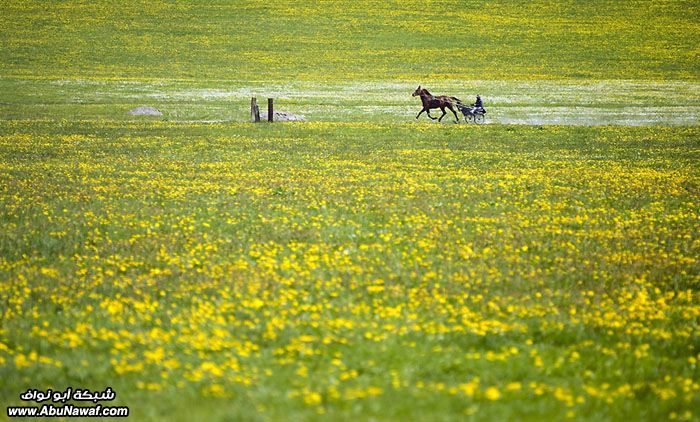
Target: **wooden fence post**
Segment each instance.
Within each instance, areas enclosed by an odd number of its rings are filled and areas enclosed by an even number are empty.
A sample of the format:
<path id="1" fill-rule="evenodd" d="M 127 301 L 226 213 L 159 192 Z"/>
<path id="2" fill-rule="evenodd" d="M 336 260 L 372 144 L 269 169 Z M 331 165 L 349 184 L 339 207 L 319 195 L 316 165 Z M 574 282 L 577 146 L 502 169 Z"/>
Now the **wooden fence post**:
<path id="1" fill-rule="evenodd" d="M 260 115 L 256 97 L 252 97 L 251 102 L 251 120 L 254 122 L 260 122 Z"/>
<path id="2" fill-rule="evenodd" d="M 273 122 L 273 98 L 268 98 L 268 122 Z"/>

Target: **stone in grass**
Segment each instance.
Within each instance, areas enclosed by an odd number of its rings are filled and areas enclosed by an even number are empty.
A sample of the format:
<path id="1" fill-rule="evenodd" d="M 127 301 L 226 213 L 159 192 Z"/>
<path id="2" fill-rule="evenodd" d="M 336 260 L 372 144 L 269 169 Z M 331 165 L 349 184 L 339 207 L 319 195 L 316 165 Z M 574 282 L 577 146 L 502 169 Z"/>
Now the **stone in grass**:
<path id="1" fill-rule="evenodd" d="M 162 116 L 163 114 L 162 112 L 157 109 L 153 107 L 152 107 L 142 106 L 144 107 L 139 107 L 132 109 L 128 112 L 130 115 L 149 116 Z"/>
<path id="2" fill-rule="evenodd" d="M 273 114 L 273 121 L 305 121 L 305 116 L 301 115 L 296 115 L 292 113 L 288 112 L 280 111 L 275 111 Z M 261 121 L 267 121 L 267 113 L 261 113 Z"/>

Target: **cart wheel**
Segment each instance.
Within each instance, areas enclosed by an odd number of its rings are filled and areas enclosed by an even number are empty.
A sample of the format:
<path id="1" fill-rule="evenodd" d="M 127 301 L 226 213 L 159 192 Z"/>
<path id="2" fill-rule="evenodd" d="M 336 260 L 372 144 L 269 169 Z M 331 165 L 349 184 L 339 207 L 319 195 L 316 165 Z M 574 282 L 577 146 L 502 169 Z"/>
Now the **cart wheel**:
<path id="1" fill-rule="evenodd" d="M 474 117 L 474 122 L 478 124 L 483 124 L 485 121 L 485 116 L 482 114 L 475 114 Z"/>
<path id="2" fill-rule="evenodd" d="M 473 123 L 474 121 L 474 115 L 472 114 L 469 114 L 465 115 L 465 121 L 468 123 Z"/>

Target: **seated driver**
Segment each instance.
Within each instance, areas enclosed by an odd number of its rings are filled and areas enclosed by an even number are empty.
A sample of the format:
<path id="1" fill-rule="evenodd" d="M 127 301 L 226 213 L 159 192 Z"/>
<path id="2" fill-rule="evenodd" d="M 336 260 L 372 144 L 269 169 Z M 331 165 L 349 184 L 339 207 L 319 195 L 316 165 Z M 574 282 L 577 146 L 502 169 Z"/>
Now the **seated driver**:
<path id="1" fill-rule="evenodd" d="M 483 105 L 482 99 L 481 99 L 480 95 L 477 95 L 476 98 L 476 102 L 471 106 L 475 108 L 473 109 L 480 110 L 478 109 L 484 110 Z"/>

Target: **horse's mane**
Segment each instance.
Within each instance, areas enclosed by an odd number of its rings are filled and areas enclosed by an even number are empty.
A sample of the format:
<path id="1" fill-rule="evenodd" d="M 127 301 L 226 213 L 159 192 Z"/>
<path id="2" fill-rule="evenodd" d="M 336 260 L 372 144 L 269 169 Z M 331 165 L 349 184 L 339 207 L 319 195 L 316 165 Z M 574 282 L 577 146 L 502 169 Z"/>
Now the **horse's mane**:
<path id="1" fill-rule="evenodd" d="M 427 89 L 423 88 L 422 87 L 421 92 L 430 96 L 432 96 L 432 95 Z"/>

